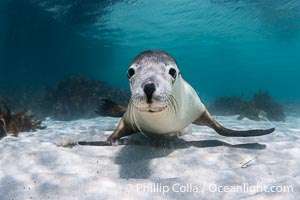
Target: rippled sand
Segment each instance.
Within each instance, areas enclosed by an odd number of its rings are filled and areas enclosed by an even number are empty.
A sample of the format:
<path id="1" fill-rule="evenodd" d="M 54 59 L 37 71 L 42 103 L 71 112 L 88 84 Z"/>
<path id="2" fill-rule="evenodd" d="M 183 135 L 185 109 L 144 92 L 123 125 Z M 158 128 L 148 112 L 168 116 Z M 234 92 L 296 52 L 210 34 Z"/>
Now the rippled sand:
<path id="1" fill-rule="evenodd" d="M 300 195 L 300 118 L 288 117 L 286 122 L 257 122 L 245 119 L 241 121 L 236 120 L 236 117 L 217 117 L 217 121 L 230 128 L 240 129 L 276 127 L 276 132 L 270 135 L 250 138 L 228 138 L 218 135 L 212 130 L 206 127 L 191 126 L 193 133 L 171 141 L 150 142 L 142 136 L 136 135 L 126 140 L 130 144 L 117 146 L 86 146 L 62 147 L 81 140 L 88 141 L 103 141 L 111 133 L 120 119 L 114 118 L 101 117 L 96 119 L 61 122 L 49 120 L 45 122 L 48 128 L 34 133 L 21 133 L 18 138 L 9 136 L 0 140 L 0 189 L 1 199 L 128 199 L 257 199 L 297 199 Z"/>

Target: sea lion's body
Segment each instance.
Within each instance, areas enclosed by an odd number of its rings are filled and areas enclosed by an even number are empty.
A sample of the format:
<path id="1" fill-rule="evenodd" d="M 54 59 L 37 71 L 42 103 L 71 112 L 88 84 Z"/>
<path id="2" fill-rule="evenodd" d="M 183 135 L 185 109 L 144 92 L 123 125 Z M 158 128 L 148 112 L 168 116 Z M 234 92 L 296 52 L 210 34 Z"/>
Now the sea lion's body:
<path id="1" fill-rule="evenodd" d="M 132 94 L 127 109 L 123 108 L 109 101 L 105 109 L 113 110 L 113 113 L 122 112 L 123 116 L 118 126 L 112 135 L 107 139 L 111 143 L 115 143 L 119 138 L 139 132 L 147 134 L 164 135 L 172 135 L 178 133 L 180 136 L 190 124 L 203 125 L 207 126 L 213 129 L 221 135 L 232 137 L 244 137 L 264 135 L 273 132 L 275 128 L 264 130 L 254 130 L 238 131 L 227 129 L 215 121 L 201 101 L 198 95 L 192 87 L 183 79 L 175 61 L 170 55 L 162 51 L 149 50 L 141 53 L 134 59 L 128 71 L 128 77 L 130 81 L 130 86 Z"/>

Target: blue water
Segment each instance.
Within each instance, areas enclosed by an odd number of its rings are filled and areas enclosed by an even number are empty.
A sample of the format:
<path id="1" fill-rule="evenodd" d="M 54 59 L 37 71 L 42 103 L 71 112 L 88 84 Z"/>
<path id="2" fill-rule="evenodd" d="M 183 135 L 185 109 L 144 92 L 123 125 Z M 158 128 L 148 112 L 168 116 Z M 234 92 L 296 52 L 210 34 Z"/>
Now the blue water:
<path id="1" fill-rule="evenodd" d="M 298 88 L 300 84 L 300 0 L 204 0 L 200 1 L 190 0 L 144 0 L 119 0 L 115 1 L 111 0 L 78 1 L 74 0 L 2 0 L 0 4 L 0 83 L 2 87 L 8 87 L 22 85 L 35 85 L 52 84 L 69 75 L 81 75 L 109 82 L 113 86 L 128 88 L 128 82 L 125 75 L 132 58 L 140 52 L 147 49 L 160 49 L 169 52 L 177 61 L 185 79 L 192 84 L 206 103 L 217 97 L 224 95 L 242 95 L 249 98 L 257 90 L 268 90 L 276 100 L 283 102 L 300 100 L 300 93 Z"/>

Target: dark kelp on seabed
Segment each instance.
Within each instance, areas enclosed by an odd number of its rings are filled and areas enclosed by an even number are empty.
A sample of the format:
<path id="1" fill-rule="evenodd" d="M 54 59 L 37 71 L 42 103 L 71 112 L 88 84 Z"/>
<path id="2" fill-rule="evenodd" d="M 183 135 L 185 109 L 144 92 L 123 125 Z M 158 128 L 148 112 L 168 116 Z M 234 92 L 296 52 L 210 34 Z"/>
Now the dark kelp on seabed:
<path id="1" fill-rule="evenodd" d="M 35 131 L 39 129 L 44 129 L 47 127 L 41 125 L 41 121 L 35 119 L 34 116 L 27 113 L 27 110 L 24 109 L 14 114 L 11 111 L 5 104 L 1 110 L 0 108 L 0 138 L 4 137 L 8 133 L 10 133 L 14 135 L 14 136 L 18 136 L 19 131 L 20 132 L 24 132 Z"/>
<path id="2" fill-rule="evenodd" d="M 284 121 L 286 116 L 285 115 L 283 107 L 273 99 L 269 93 L 260 91 L 253 95 L 252 99 L 246 100 L 241 97 L 236 96 L 222 97 L 217 98 L 211 105 L 209 109 L 213 115 L 219 115 L 227 116 L 234 115 L 239 115 L 238 119 L 249 118 L 249 119 L 258 121 L 262 120 L 279 121 Z"/>

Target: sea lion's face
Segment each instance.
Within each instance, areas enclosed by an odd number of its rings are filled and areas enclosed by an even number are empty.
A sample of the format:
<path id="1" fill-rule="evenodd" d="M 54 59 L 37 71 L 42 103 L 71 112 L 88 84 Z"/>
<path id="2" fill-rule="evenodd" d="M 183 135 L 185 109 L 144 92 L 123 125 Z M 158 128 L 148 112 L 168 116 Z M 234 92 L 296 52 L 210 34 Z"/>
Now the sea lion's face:
<path id="1" fill-rule="evenodd" d="M 147 55 L 146 55 L 136 62 L 134 60 L 132 64 L 128 69 L 127 74 L 130 83 L 131 93 L 131 101 L 130 103 L 140 111 L 143 112 L 152 112 L 150 113 L 160 112 L 168 108 L 174 108 L 176 103 L 172 95 L 172 91 L 173 85 L 176 81 L 178 77 L 179 71 L 176 63 L 172 62 L 168 62 L 167 57 L 166 60 L 152 59 L 147 59 Z"/>

